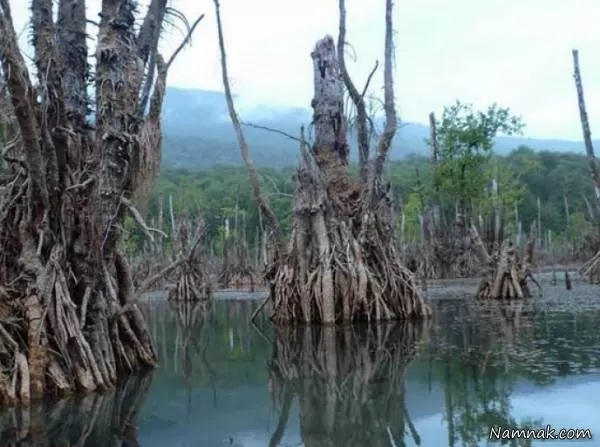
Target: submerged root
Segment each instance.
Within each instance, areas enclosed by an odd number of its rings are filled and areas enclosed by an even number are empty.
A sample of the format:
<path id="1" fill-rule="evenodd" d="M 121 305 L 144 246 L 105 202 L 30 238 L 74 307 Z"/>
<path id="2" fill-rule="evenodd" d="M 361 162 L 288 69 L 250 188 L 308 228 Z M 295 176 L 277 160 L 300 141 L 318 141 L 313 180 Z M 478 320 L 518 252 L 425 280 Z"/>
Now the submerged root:
<path id="1" fill-rule="evenodd" d="M 291 328 L 277 328 L 272 357 L 268 364 L 269 378 L 274 401 L 283 400 L 281 416 L 286 419 L 286 406 L 297 394 L 300 411 L 300 427 L 302 439 L 305 446 L 340 445 L 350 446 L 381 445 L 403 445 L 405 433 L 410 432 L 418 446 L 420 439 L 413 426 L 406 408 L 405 393 L 405 377 L 409 364 L 415 357 L 427 328 L 427 321 L 380 324 L 375 326 L 341 327 L 298 326 Z M 282 435 L 285 422 L 283 418 L 271 438 L 271 445 L 279 445 L 278 438 Z"/>

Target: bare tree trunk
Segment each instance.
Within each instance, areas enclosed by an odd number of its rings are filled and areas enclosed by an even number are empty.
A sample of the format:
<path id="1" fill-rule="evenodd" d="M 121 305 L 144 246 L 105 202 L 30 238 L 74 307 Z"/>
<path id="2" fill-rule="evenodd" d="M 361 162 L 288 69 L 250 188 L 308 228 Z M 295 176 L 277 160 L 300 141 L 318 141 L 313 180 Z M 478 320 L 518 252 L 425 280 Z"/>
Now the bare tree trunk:
<path id="1" fill-rule="evenodd" d="M 585 104 L 584 93 L 579 64 L 578 50 L 574 49 L 572 52 L 574 73 L 573 75 L 576 87 L 579 110 L 583 136 L 590 172 L 591 178 L 593 182 L 595 193 L 597 211 L 600 213 L 600 178 L 598 175 L 594 150 L 589 122 Z"/>
<path id="2" fill-rule="evenodd" d="M 583 88 L 579 65 L 578 50 L 574 49 L 572 52 L 574 72 L 574 77 L 577 93 L 581 124 L 591 177 L 594 187 L 596 202 L 596 212 L 592 214 L 592 208 L 584 195 L 590 216 L 596 220 L 596 224 L 600 223 L 597 216 L 600 216 L 600 178 L 598 175 L 594 150 L 589 122 L 585 104 Z M 592 259 L 586 263 L 582 269 L 589 277 L 591 282 L 596 283 L 600 282 L 600 250 Z"/>

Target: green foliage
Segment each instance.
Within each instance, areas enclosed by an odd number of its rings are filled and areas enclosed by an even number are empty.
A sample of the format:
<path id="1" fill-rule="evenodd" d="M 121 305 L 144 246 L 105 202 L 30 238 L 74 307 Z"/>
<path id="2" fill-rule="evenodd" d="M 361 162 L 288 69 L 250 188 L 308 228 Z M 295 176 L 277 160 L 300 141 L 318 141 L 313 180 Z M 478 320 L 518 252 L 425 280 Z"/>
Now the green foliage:
<path id="1" fill-rule="evenodd" d="M 453 105 L 445 108 L 440 122 L 437 128 L 438 162 L 433 183 L 439 187 L 442 203 L 450 204 L 459 203 L 463 211 L 476 210 L 482 211 L 490 205 L 488 196 L 485 191 L 487 183 L 493 178 L 499 176 L 498 163 L 489 164 L 493 153 L 494 140 L 499 134 L 512 135 L 520 132 L 524 126 L 520 118 L 512 115 L 509 109 L 493 104 L 485 112 L 473 110 L 472 105 L 457 102 Z M 510 184 L 509 195 L 503 198 L 503 202 L 518 200 L 518 188 Z M 504 181 L 507 177 L 507 172 L 503 169 Z"/>
<path id="2" fill-rule="evenodd" d="M 494 176 L 499 182 L 499 198 L 510 230 L 514 230 L 514 211 L 516 206 L 524 231 L 528 231 L 530 225 L 537 217 L 537 199 L 540 199 L 543 231 L 551 230 L 556 240 L 568 240 L 575 244 L 581 243 L 586 230 L 590 228 L 590 219 L 584 200 L 584 194 L 592 201 L 593 194 L 585 156 L 547 151 L 537 152 L 522 146 L 503 158 L 490 152 L 478 162 L 476 179 L 472 177 L 463 194 L 483 213 L 491 207 L 490 194 L 484 194 L 484 188 Z M 206 220 L 209 242 L 215 255 L 221 254 L 225 217 L 229 218 L 231 232 L 236 232 L 234 219 L 236 204 L 238 209 L 238 231 L 245 234 L 252 250 L 256 248 L 255 240 L 260 221 L 246 170 L 242 167 L 218 166 L 212 169 L 199 171 L 179 170 L 161 170 L 150 201 L 148 222 L 157 221 L 160 197 L 163 202 L 163 217 L 167 232 L 169 228 L 168 197 L 172 195 L 175 215 L 201 216 Z M 399 212 L 404 212 L 405 225 L 404 232 L 405 240 L 417 240 L 419 236 L 419 214 L 422 199 L 426 201 L 431 191 L 433 174 L 429 160 L 425 157 L 411 156 L 401 162 L 391 161 L 386 169 Z M 262 185 L 271 202 L 271 206 L 288 234 L 291 228 L 291 200 L 294 189 L 292 169 L 266 169 L 258 169 Z M 127 229 L 136 239 L 129 248 L 141 247 L 144 237 L 135 224 L 127 223 Z M 459 190 L 445 178 L 447 188 L 454 193 Z M 569 219 L 566 214 L 565 197 L 568 203 Z M 453 211 L 454 202 L 445 197 Z M 446 167 L 454 163 L 455 158 L 450 158 Z"/>

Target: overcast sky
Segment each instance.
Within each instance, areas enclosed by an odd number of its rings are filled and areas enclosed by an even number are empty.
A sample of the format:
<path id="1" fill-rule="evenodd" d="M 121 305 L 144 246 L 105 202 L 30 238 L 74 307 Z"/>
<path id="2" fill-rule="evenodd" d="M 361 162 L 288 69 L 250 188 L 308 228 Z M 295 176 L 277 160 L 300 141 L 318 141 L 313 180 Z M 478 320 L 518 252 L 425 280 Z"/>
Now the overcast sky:
<path id="1" fill-rule="evenodd" d="M 397 0 L 395 8 L 396 48 L 396 91 L 398 110 L 404 120 L 426 123 L 429 111 L 441 112 L 443 106 L 459 99 L 483 108 L 494 102 L 509 107 L 526 120 L 526 136 L 573 139 L 582 139 L 572 73 L 571 48 L 578 48 L 591 126 L 600 137 L 600 0 Z M 310 54 L 316 40 L 328 33 L 337 36 L 338 0 L 221 0 L 232 87 L 244 102 L 244 108 L 251 104 L 273 104 L 308 106 L 312 97 L 312 65 Z M 173 4 L 192 20 L 204 12 L 206 16 L 194 35 L 193 45 L 180 55 L 170 72 L 168 82 L 172 86 L 217 90 L 222 90 L 213 2 L 209 0 L 174 0 Z M 356 61 L 349 64 L 356 83 L 362 84 L 376 59 L 382 59 L 384 0 L 347 0 L 348 20 L 348 39 L 356 54 Z M 26 25 L 28 0 L 11 0 L 16 27 L 22 29 Z M 168 57 L 181 38 L 180 31 L 171 30 L 163 41 L 162 50 Z M 88 0 L 89 18 L 96 19 L 99 0 Z M 378 72 L 372 93 L 380 94 L 382 73 Z"/>

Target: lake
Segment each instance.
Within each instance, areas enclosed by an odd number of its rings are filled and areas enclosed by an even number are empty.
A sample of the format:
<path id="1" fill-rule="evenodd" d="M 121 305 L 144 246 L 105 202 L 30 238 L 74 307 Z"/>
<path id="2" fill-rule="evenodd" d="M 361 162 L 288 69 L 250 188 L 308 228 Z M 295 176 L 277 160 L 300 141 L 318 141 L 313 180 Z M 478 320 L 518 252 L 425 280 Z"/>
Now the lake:
<path id="1" fill-rule="evenodd" d="M 460 297 L 465 288 L 458 283 L 441 288 L 429 287 L 434 316 L 427 324 L 403 323 L 329 329 L 316 328 L 274 329 L 262 314 L 254 326 L 249 320 L 259 301 L 241 293 L 218 298 L 212 305 L 173 305 L 157 298 L 143 304 L 160 359 L 160 367 L 155 373 L 125 381 L 116 393 L 69 399 L 29 411 L 7 410 L 0 418 L 0 445 L 39 445 L 41 439 L 48 445 L 175 447 L 194 446 L 213 447 L 304 446 L 376 447 L 411 446 L 487 446 L 491 427 L 522 428 L 589 428 L 596 436 L 592 441 L 555 441 L 562 445 L 600 446 L 600 288 L 575 281 L 572 292 L 544 282 L 544 296 L 521 303 L 476 302 Z M 549 445 L 544 441 L 520 441 L 504 445 Z"/>

